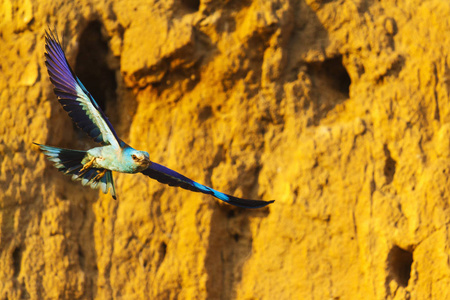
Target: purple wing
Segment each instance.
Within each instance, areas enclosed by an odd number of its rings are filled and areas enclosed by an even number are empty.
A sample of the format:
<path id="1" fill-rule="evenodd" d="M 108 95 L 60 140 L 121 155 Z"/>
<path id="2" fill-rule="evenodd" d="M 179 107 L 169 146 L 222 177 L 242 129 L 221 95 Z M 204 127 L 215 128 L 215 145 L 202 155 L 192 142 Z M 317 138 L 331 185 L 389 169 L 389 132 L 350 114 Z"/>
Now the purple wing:
<path id="1" fill-rule="evenodd" d="M 106 116 L 88 91 L 77 77 L 69 65 L 65 56 L 58 38 L 49 30 L 46 34 L 45 39 L 46 43 L 45 47 L 46 53 L 45 52 L 47 70 L 54 87 L 54 91 L 57 96 L 59 101 L 77 126 L 78 126 L 97 142 L 106 145 L 110 144 L 119 148 L 120 140 Z"/>
<path id="2" fill-rule="evenodd" d="M 170 186 L 180 187 L 191 191 L 198 192 L 211 195 L 229 204 L 240 207 L 247 208 L 258 208 L 263 207 L 269 204 L 274 202 L 274 200 L 270 201 L 244 199 L 225 194 L 203 185 L 196 182 L 174 171 L 159 164 L 152 162 L 148 168 L 141 173 L 148 176 L 162 183 L 167 184 Z"/>

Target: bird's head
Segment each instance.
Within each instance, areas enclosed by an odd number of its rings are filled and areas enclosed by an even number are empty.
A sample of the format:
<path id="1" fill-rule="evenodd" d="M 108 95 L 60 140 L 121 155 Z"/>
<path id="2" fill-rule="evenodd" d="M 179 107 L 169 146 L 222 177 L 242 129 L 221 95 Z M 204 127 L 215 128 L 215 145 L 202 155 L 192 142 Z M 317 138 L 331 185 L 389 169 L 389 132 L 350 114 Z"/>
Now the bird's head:
<path id="1" fill-rule="evenodd" d="M 151 163 L 149 159 L 149 155 L 147 152 L 143 151 L 136 150 L 130 147 L 128 147 L 123 152 L 124 156 L 124 160 L 129 164 L 135 167 L 135 171 L 137 172 L 145 170 Z"/>

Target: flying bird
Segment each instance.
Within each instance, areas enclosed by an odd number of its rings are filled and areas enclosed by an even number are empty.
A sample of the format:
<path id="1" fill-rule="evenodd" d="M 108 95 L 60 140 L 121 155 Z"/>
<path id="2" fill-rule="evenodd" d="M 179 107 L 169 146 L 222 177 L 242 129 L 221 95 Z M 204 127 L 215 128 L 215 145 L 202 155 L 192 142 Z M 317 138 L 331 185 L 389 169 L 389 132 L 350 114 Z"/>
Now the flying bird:
<path id="1" fill-rule="evenodd" d="M 50 79 L 54 86 L 54 91 L 63 109 L 67 111 L 73 122 L 90 136 L 96 142 L 102 145 L 85 151 L 52 147 L 35 143 L 60 172 L 72 176 L 73 180 L 81 181 L 83 186 L 89 186 L 93 189 L 100 188 L 104 194 L 110 193 L 115 200 L 116 194 L 113 178 L 112 171 L 124 173 L 141 173 L 162 183 L 192 191 L 211 195 L 231 205 L 247 208 L 261 208 L 275 201 L 252 200 L 235 197 L 215 190 L 192 180 L 160 164 L 150 161 L 148 152 L 136 150 L 120 139 L 102 110 L 92 96 L 74 73 L 66 58 L 60 42 L 58 36 L 50 30 L 45 34 L 46 45 L 45 62 Z"/>

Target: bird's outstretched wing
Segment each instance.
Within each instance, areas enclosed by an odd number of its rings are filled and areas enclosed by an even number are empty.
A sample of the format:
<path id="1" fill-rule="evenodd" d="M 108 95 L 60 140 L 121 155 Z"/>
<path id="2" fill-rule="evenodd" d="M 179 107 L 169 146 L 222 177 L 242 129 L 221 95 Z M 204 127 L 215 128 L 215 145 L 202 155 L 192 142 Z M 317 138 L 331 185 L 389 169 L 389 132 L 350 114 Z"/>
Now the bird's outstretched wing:
<path id="1" fill-rule="evenodd" d="M 50 29 L 46 34 L 45 39 L 46 43 L 45 47 L 46 51 L 45 56 L 47 61 L 45 61 L 50 78 L 55 87 L 54 91 L 57 96 L 59 101 L 77 126 L 78 126 L 97 142 L 106 145 L 112 145 L 119 148 L 120 141 L 110 122 L 92 96 L 77 77 L 69 65 L 57 36 Z"/>
<path id="2" fill-rule="evenodd" d="M 143 174 L 148 176 L 162 183 L 167 184 L 171 186 L 180 187 L 189 190 L 203 193 L 211 195 L 229 204 L 240 207 L 247 208 L 259 208 L 265 206 L 275 201 L 252 200 L 239 198 L 229 195 L 222 193 L 211 188 L 198 183 L 174 171 L 159 164 L 152 162 L 149 167 L 142 172 Z"/>

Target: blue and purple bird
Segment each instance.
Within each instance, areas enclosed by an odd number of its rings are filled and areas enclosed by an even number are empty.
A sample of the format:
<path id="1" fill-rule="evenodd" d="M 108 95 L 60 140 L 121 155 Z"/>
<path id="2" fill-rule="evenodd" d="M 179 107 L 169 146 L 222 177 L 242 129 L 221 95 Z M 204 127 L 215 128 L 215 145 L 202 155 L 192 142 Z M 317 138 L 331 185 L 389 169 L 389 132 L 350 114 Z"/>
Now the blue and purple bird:
<path id="1" fill-rule="evenodd" d="M 76 125 L 102 146 L 93 148 L 86 151 L 59 148 L 37 144 L 50 161 L 54 162 L 55 167 L 64 174 L 71 175 L 73 180 L 80 180 L 83 186 L 89 186 L 93 189 L 101 188 L 102 192 L 106 194 L 110 192 L 113 198 L 116 199 L 116 193 L 113 179 L 112 171 L 127 173 L 142 173 L 162 183 L 192 191 L 211 195 L 231 205 L 247 208 L 261 208 L 275 201 L 252 200 L 243 199 L 222 193 L 211 188 L 198 183 L 172 170 L 151 161 L 147 152 L 137 150 L 128 145 L 118 137 L 111 124 L 92 96 L 77 77 L 69 65 L 57 36 L 50 30 L 45 35 L 46 47 L 46 65 L 50 79 L 54 86 L 54 91 L 63 107 Z"/>

